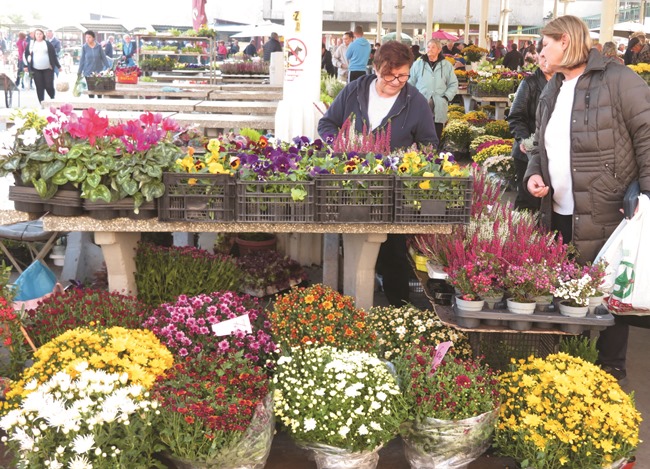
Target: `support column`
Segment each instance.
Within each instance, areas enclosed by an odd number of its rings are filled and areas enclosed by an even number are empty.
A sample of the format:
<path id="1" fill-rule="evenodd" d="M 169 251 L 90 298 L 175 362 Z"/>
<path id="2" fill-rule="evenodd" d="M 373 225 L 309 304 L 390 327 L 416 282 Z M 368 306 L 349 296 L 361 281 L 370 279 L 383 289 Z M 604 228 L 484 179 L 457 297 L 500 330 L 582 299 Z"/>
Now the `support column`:
<path id="1" fill-rule="evenodd" d="M 599 42 L 603 44 L 608 41 L 612 41 L 613 39 L 614 26 L 616 18 L 617 8 L 617 0 L 603 0 L 601 14 L 601 23 L 599 37 Z"/>
<path id="2" fill-rule="evenodd" d="M 108 276 L 109 290 L 131 295 L 137 295 L 137 289 L 135 281 L 135 274 L 136 270 L 135 261 L 135 256 L 136 248 L 141 236 L 140 233 L 124 232 L 95 232 L 95 243 L 101 246 L 107 268 Z"/>
<path id="3" fill-rule="evenodd" d="M 428 0 L 427 3 L 426 25 L 425 42 L 425 46 L 432 37 L 433 27 L 433 20 L 434 12 L 433 14 L 434 4 L 434 0 Z"/>
<path id="4" fill-rule="evenodd" d="M 344 294 L 354 297 L 357 307 L 368 310 L 373 305 L 375 273 L 375 266 L 380 246 L 387 238 L 387 234 L 343 234 L 344 258 Z"/>
<path id="5" fill-rule="evenodd" d="M 376 40 L 375 42 L 381 43 L 383 24 L 382 25 L 383 7 L 383 0 L 378 0 L 377 23 L 377 27 Z M 355 28 L 351 28 L 352 31 Z"/>
<path id="6" fill-rule="evenodd" d="M 487 40 L 488 32 L 488 18 L 489 4 L 489 0 L 481 0 L 481 11 L 479 23 L 479 29 L 478 46 L 489 50 L 489 44 Z"/>
<path id="7" fill-rule="evenodd" d="M 396 9 L 397 9 L 396 18 L 396 40 L 400 42 L 401 44 L 402 24 L 402 11 L 403 7 L 402 0 L 397 0 L 397 4 Z"/>
<path id="8" fill-rule="evenodd" d="M 466 11 L 465 15 L 464 34 L 464 43 L 468 45 L 470 41 L 469 37 L 470 23 L 470 0 L 466 0 Z"/>
<path id="9" fill-rule="evenodd" d="M 323 283 L 335 290 L 338 290 L 339 284 L 339 258 L 340 238 L 340 234 L 324 234 L 323 241 Z"/>

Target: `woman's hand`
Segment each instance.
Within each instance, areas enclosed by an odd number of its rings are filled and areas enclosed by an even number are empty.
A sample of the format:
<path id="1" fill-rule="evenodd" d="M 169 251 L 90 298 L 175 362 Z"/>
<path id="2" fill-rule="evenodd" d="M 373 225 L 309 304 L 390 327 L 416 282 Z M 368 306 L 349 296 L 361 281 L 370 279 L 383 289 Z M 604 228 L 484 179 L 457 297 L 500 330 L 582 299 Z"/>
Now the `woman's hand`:
<path id="1" fill-rule="evenodd" d="M 535 197 L 541 198 L 547 195 L 549 191 L 549 187 L 545 185 L 541 175 L 532 175 L 529 179 L 527 184 L 527 188 L 531 195 Z"/>
<path id="2" fill-rule="evenodd" d="M 524 144 L 522 143 L 520 143 L 519 146 L 521 152 L 525 154 L 527 154 L 526 148 Z"/>

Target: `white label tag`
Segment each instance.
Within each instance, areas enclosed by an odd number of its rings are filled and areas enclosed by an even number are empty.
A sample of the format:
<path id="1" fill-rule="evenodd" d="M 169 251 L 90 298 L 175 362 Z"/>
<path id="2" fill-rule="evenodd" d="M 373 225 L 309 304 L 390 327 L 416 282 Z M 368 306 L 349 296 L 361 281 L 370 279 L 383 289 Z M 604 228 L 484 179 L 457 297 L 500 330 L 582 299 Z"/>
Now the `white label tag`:
<path id="1" fill-rule="evenodd" d="M 250 320 L 247 314 L 232 319 L 226 320 L 216 324 L 212 324 L 212 329 L 216 336 L 221 336 L 232 335 L 233 331 L 240 330 L 251 335 L 252 331 Z"/>

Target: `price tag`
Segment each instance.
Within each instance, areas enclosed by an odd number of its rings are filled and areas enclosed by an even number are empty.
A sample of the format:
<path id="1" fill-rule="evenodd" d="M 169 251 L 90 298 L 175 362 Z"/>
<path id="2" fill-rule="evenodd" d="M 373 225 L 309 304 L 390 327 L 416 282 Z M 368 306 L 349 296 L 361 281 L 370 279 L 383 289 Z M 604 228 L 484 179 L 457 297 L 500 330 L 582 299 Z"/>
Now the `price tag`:
<path id="1" fill-rule="evenodd" d="M 448 341 L 440 343 L 436 347 L 436 352 L 433 359 L 431 370 L 431 374 L 433 374 L 442 361 L 443 361 L 444 357 L 451 346 L 453 346 L 453 342 Z"/>
<path id="2" fill-rule="evenodd" d="M 232 319 L 226 320 L 216 324 L 212 324 L 212 329 L 216 336 L 223 336 L 230 335 L 238 329 L 251 335 L 252 331 L 250 320 L 247 314 Z"/>

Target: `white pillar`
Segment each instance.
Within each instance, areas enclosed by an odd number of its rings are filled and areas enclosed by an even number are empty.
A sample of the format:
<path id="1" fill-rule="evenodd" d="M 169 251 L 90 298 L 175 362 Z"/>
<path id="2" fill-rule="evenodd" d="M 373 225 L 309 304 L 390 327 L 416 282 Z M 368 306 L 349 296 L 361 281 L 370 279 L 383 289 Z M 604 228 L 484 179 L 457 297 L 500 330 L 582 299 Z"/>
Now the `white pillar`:
<path id="1" fill-rule="evenodd" d="M 554 0 L 553 17 L 553 19 L 555 19 L 559 16 L 557 14 L 558 6 L 558 0 Z"/>
<path id="2" fill-rule="evenodd" d="M 505 0 L 500 0 L 499 9 L 499 14 L 498 33 L 498 38 L 503 41 L 503 35 L 504 37 L 503 30 L 504 8 Z"/>
<path id="3" fill-rule="evenodd" d="M 465 16 L 464 33 L 464 43 L 467 44 L 469 43 L 470 15 L 470 0 L 466 0 L 466 12 Z"/>
<path id="4" fill-rule="evenodd" d="M 381 43 L 382 31 L 383 27 L 382 23 L 383 9 L 383 0 L 378 0 L 377 22 L 377 27 L 376 40 L 375 42 Z"/>
<path id="5" fill-rule="evenodd" d="M 108 275 L 109 290 L 135 296 L 137 295 L 137 288 L 135 280 L 135 258 L 136 248 L 141 236 L 140 232 L 95 232 L 95 243 L 101 246 L 105 261 Z"/>
<path id="6" fill-rule="evenodd" d="M 433 18 L 434 0 L 428 0 L 427 3 L 426 26 L 425 41 L 425 45 L 431 38 L 433 30 Z"/>
<path id="7" fill-rule="evenodd" d="M 601 23 L 599 37 L 599 42 L 603 44 L 608 41 L 613 41 L 613 36 L 616 13 L 617 1 L 615 0 L 603 0 L 601 14 Z"/>
<path id="8" fill-rule="evenodd" d="M 479 25 L 479 31 L 478 46 L 484 48 L 488 49 L 488 39 L 487 41 L 488 33 L 488 20 L 489 0 L 481 0 L 481 11 Z"/>
<path id="9" fill-rule="evenodd" d="M 343 234 L 344 258 L 344 294 L 354 297 L 356 306 L 366 310 L 373 306 L 374 292 L 375 266 L 380 246 L 387 238 L 387 234 Z"/>
<path id="10" fill-rule="evenodd" d="M 509 0 L 505 0 L 504 3 L 503 29 L 503 33 L 502 38 L 503 41 L 507 48 L 508 37 L 509 19 L 509 15 L 512 10 L 509 7 Z"/>
<path id="11" fill-rule="evenodd" d="M 403 7 L 402 0 L 397 0 L 397 4 L 396 9 L 397 9 L 396 18 L 396 40 L 400 42 L 401 42 L 402 24 L 402 11 Z"/>
<path id="12" fill-rule="evenodd" d="M 284 5 L 286 31 L 284 48 L 285 66 L 284 89 L 283 99 L 279 102 L 275 117 L 275 136 L 283 140 L 289 140 L 298 135 L 303 135 L 313 139 L 317 136 L 317 124 L 321 114 L 316 107 L 323 108 L 320 97 L 321 44 L 322 38 L 322 0 L 286 0 Z"/>

